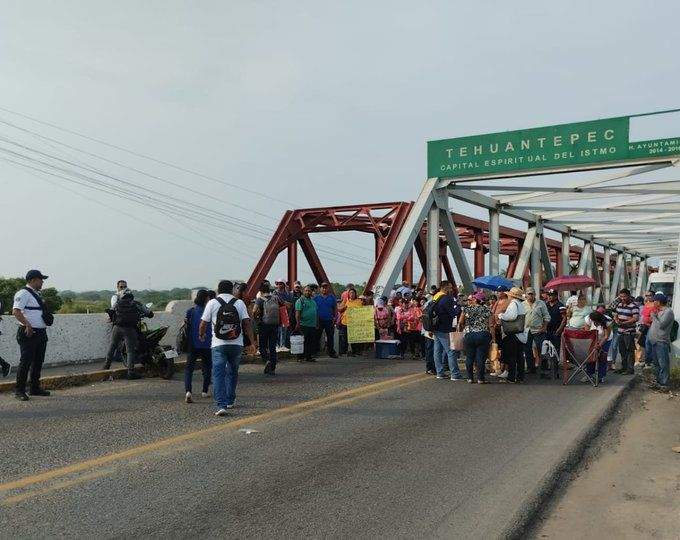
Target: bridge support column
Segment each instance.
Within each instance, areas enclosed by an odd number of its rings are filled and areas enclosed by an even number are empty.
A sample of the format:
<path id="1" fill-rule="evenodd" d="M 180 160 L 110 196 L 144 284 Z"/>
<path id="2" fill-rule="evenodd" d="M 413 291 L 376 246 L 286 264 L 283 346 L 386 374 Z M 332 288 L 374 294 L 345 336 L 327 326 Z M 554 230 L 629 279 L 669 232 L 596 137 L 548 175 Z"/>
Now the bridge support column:
<path id="1" fill-rule="evenodd" d="M 456 229 L 454 222 L 448 207 L 448 200 L 449 196 L 446 188 L 435 192 L 434 197 L 435 203 L 439 209 L 442 228 L 455 265 L 461 280 L 461 288 L 467 292 L 471 292 L 473 287 L 472 283 L 473 279 L 472 273 L 464 253 L 461 241 Z"/>
<path id="2" fill-rule="evenodd" d="M 521 249 L 517 256 L 517 260 L 512 277 L 513 280 L 523 281 L 526 272 L 531 258 L 537 233 L 537 228 L 535 224 L 529 227 L 525 236 L 523 244 Z"/>
<path id="3" fill-rule="evenodd" d="M 603 298 L 605 303 L 608 304 L 612 301 L 610 292 L 611 286 L 611 248 L 607 246 L 604 250 L 603 271 Z"/>
<path id="4" fill-rule="evenodd" d="M 542 226 L 540 222 L 536 224 L 536 233 L 531 246 L 530 265 L 530 283 L 536 292 L 537 298 L 540 298 L 539 292 L 542 285 L 541 245 L 542 237 Z"/>
<path id="5" fill-rule="evenodd" d="M 616 264 L 614 270 L 612 281 L 611 281 L 609 297 L 613 300 L 618 293 L 625 268 L 625 260 L 624 253 L 620 252 L 617 253 Z"/>
<path id="6" fill-rule="evenodd" d="M 297 256 L 297 241 L 293 241 L 288 244 L 287 251 L 287 277 L 289 286 L 292 291 L 293 284 L 298 278 L 298 269 L 297 265 L 298 261 Z"/>
<path id="7" fill-rule="evenodd" d="M 485 273 L 485 262 L 483 236 L 483 231 L 480 230 L 475 232 L 475 243 L 476 245 L 474 251 L 474 276 L 477 277 L 483 276 Z"/>
<path id="8" fill-rule="evenodd" d="M 411 251 L 407 258 L 402 271 L 402 280 L 407 282 L 412 285 L 414 280 L 413 269 L 414 260 L 413 257 L 413 251 Z"/>
<path id="9" fill-rule="evenodd" d="M 635 290 L 634 293 L 635 296 L 642 296 L 646 290 L 647 286 L 647 258 L 640 260 L 638 267 L 638 272 Z"/>
<path id="10" fill-rule="evenodd" d="M 439 276 L 441 264 L 439 250 L 439 241 L 440 213 L 439 208 L 434 204 L 432 204 L 428 213 L 427 224 L 426 250 L 427 258 L 427 281 L 428 289 L 433 285 L 439 285 Z"/>
<path id="11" fill-rule="evenodd" d="M 491 209 L 489 212 L 489 275 L 498 275 L 500 272 L 500 228 L 499 219 L 500 213 L 496 209 Z"/>
<path id="12" fill-rule="evenodd" d="M 567 276 L 570 274 L 570 233 L 562 233 L 562 238 L 561 259 L 559 263 L 557 263 L 561 265 L 561 271 L 562 275 Z"/>

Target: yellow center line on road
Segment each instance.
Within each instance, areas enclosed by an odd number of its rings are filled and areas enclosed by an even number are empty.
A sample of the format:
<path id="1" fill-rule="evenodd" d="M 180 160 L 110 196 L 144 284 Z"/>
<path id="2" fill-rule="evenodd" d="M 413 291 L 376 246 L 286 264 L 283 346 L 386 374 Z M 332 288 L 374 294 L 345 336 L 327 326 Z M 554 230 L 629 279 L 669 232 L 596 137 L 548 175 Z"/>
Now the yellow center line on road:
<path id="1" fill-rule="evenodd" d="M 27 491 L 14 496 L 7 497 L 1 500 L 0 503 L 4 506 L 15 504 L 31 498 L 46 494 L 87 482 L 113 474 L 114 469 L 94 471 L 70 480 L 66 480 L 41 489 Z"/>
<path id="2" fill-rule="evenodd" d="M 199 430 L 158 440 L 153 442 L 61 467 L 0 484 L 0 492 L 20 489 L 91 469 L 174 446 L 187 441 L 191 441 L 217 433 L 229 431 L 271 420 L 294 416 L 300 413 L 316 411 L 366 398 L 391 389 L 395 389 L 405 385 L 430 379 L 430 375 L 419 373 L 394 378 L 302 402 L 270 411 L 237 419 Z"/>

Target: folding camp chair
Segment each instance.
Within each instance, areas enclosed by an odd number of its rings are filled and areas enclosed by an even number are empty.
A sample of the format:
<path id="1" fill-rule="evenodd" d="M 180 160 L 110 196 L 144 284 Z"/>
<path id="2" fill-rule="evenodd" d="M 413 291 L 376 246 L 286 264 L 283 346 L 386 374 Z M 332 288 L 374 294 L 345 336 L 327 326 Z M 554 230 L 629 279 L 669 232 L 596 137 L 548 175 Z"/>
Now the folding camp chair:
<path id="1" fill-rule="evenodd" d="M 594 386 L 598 386 L 599 380 L 597 364 L 600 360 L 600 356 L 597 347 L 598 334 L 596 330 L 579 330 L 566 328 L 562 335 L 560 355 L 563 366 L 563 384 L 567 386 L 579 373 L 583 373 L 586 377 Z M 595 363 L 596 365 L 594 376 L 588 374 L 586 367 L 589 363 Z M 569 376 L 568 367 L 569 362 L 574 368 Z"/>

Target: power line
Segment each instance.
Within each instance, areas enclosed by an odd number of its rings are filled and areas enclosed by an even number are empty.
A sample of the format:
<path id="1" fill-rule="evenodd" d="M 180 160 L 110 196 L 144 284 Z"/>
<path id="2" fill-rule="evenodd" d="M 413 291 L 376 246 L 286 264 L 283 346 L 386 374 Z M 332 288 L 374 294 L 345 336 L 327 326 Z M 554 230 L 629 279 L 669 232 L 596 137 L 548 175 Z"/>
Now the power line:
<path id="1" fill-rule="evenodd" d="M 266 239 L 270 233 L 267 229 L 254 223 L 241 220 L 242 224 L 235 218 L 230 217 L 206 207 L 193 203 L 141 186 L 94 168 L 77 163 L 39 150 L 8 138 L 0 136 L 0 140 L 3 140 L 8 143 L 44 157 L 63 163 L 73 167 L 77 167 L 125 185 L 137 188 L 152 194 L 158 197 L 162 197 L 185 204 L 191 205 L 204 212 L 211 213 L 220 217 L 221 219 L 238 227 L 242 227 L 244 223 L 263 234 Z M 59 170 L 68 174 L 76 174 L 83 177 L 80 173 L 76 173 L 50 163 L 43 161 L 0 147 L 0 151 L 4 151 L 21 158 L 28 159 L 46 166 Z M 344 253 L 347 258 L 368 266 L 371 266 L 367 261 L 355 258 L 350 254 Z M 326 249 L 319 248 L 319 251 L 329 253 Z M 193 193 L 197 193 L 193 190 L 179 186 Z M 211 196 L 207 194 L 198 193 L 209 198 Z M 339 251 L 337 250 L 331 252 L 331 255 Z"/>
<path id="2" fill-rule="evenodd" d="M 114 149 L 122 151 L 134 156 L 144 159 L 214 182 L 230 187 L 289 206 L 294 206 L 294 204 L 244 187 L 218 178 L 195 171 L 151 156 L 143 154 L 115 144 L 48 122 L 39 119 L 25 114 L 2 107 L 0 107 L 0 110 L 58 130 Z"/>
<path id="3" fill-rule="evenodd" d="M 10 153 L 24 159 L 44 165 L 84 180 L 84 183 L 64 175 L 48 171 L 20 162 L 5 158 L 0 158 L 4 161 L 45 174 L 52 176 L 98 191 L 150 207 L 164 213 L 171 211 L 170 217 L 177 215 L 208 225 L 233 230 L 221 223 L 206 223 L 205 219 L 209 219 L 219 222 L 219 217 L 202 216 L 198 217 L 181 206 L 136 193 L 129 190 L 108 184 L 77 172 L 70 171 L 19 153 L 0 147 L 0 152 Z M 358 268 L 360 268 L 350 262 L 333 257 L 334 253 L 330 253 L 329 260 Z M 244 231 L 233 231 L 242 233 Z"/>
<path id="4" fill-rule="evenodd" d="M 257 191 L 248 189 L 241 186 L 162 160 L 108 142 L 37 118 L 6 108 L 0 106 L 0 110 L 58 130 L 73 135 L 80 137 L 86 140 L 125 152 L 131 155 L 173 168 L 186 173 L 244 191 L 284 205 L 288 207 L 295 207 L 295 204 L 285 201 Z M 73 149 L 99 158 L 100 159 L 114 162 L 96 154 L 92 154 L 57 140 L 36 133 L 6 121 L 1 121 L 5 124 L 26 132 L 38 137 L 44 138 Z M 350 245 L 359 249 L 370 251 L 370 249 L 360 245 L 345 241 L 341 241 L 330 237 L 329 240 L 346 245 Z M 153 177 L 155 175 L 150 175 L 140 170 L 136 170 L 141 174 Z M 121 164 L 117 165 L 135 170 L 135 168 Z M 263 215 L 251 209 L 248 210 Z"/>

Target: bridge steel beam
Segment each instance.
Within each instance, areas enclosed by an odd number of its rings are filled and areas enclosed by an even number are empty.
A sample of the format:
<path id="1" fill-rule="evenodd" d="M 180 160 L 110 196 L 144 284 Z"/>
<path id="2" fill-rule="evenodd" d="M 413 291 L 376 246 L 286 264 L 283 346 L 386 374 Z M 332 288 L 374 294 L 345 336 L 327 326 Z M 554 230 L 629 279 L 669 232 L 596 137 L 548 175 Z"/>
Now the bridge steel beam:
<path id="1" fill-rule="evenodd" d="M 517 280 L 521 280 L 523 279 L 532 254 L 537 233 L 537 229 L 535 225 L 533 225 L 528 228 L 525 238 L 524 243 L 518 256 L 512 279 Z"/>
<path id="2" fill-rule="evenodd" d="M 438 192 L 435 196 L 435 202 L 439 208 L 442 228 L 450 251 L 463 286 L 468 291 L 472 290 L 472 283 L 473 279 L 471 271 L 464 253 L 462 244 L 452 217 L 448 207 L 448 198 L 445 193 Z"/>
<path id="3" fill-rule="evenodd" d="M 614 299 L 618 292 L 622 278 L 624 269 L 624 253 L 620 251 L 617 255 L 615 267 L 613 276 L 610 287 L 609 295 L 610 299 Z"/>
<path id="4" fill-rule="evenodd" d="M 603 281 L 602 285 L 603 289 L 603 296 L 605 304 L 609 304 L 612 300 L 610 292 L 611 286 L 611 248 L 605 247 L 604 253 L 603 270 Z"/>
<path id="5" fill-rule="evenodd" d="M 500 213 L 495 209 L 489 209 L 489 275 L 498 275 L 500 272 Z"/>
<path id="6" fill-rule="evenodd" d="M 439 209 L 433 202 L 428 212 L 426 244 L 427 262 L 427 283 L 428 289 L 433 285 L 437 286 L 439 283 L 439 269 L 441 265 L 439 247 L 440 214 Z"/>
<path id="7" fill-rule="evenodd" d="M 647 267 L 647 260 L 648 259 L 644 258 L 640 260 L 638 268 L 638 274 L 634 293 L 636 297 L 643 295 L 644 292 L 646 292 L 647 282 L 647 276 L 648 272 Z"/>

